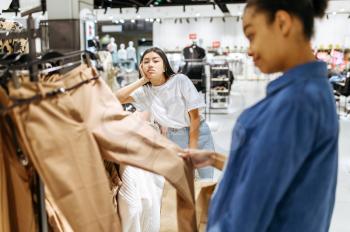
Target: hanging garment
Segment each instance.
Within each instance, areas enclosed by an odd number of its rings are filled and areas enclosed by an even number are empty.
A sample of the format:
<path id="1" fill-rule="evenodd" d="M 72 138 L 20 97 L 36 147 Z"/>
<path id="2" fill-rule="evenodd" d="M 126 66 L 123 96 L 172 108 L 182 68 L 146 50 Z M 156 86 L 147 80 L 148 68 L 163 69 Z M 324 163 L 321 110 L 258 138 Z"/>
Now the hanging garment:
<path id="1" fill-rule="evenodd" d="M 10 224 L 9 205 L 8 207 L 9 201 L 8 197 L 7 184 L 7 179 L 6 170 L 5 159 L 3 151 L 3 146 L 2 141 L 3 141 L 2 137 L 2 133 L 0 133 L 0 231 L 3 232 L 11 231 L 10 228 Z M 0 124 L 0 130 L 2 130 L 3 123 L 2 121 Z"/>
<path id="2" fill-rule="evenodd" d="M 14 108 L 12 115 L 18 125 L 20 136 L 36 169 L 46 185 L 50 190 L 57 205 L 69 222 L 74 231 L 120 231 L 120 222 L 114 214 L 110 200 L 108 181 L 103 166 L 100 153 L 104 159 L 118 163 L 138 167 L 164 176 L 177 190 L 178 223 L 179 231 L 189 232 L 196 231 L 196 225 L 193 190 L 193 170 L 176 154 L 182 150 L 164 137 L 160 136 L 155 130 L 146 123 L 135 116 L 123 111 L 120 104 L 103 80 L 97 79 L 64 94 L 46 98 L 32 104 L 24 105 Z M 80 67 L 63 76 L 62 80 L 54 83 L 41 83 L 23 82 L 20 89 L 9 88 L 12 99 L 20 99 L 37 96 L 38 92 L 43 96 L 53 91 L 57 92 L 61 87 L 71 87 L 82 81 L 91 79 L 92 75 L 91 70 Z"/>
<path id="3" fill-rule="evenodd" d="M 118 82 L 117 84 L 116 77 L 118 72 L 117 68 L 113 66 L 113 59 L 112 54 L 106 51 L 99 51 L 97 53 L 101 60 L 104 71 L 101 72 L 101 75 L 106 82 L 108 86 L 113 90 L 111 91 L 116 91 L 118 88 L 119 90 Z"/>
<path id="4" fill-rule="evenodd" d="M 129 166 L 121 165 L 120 171 L 123 183 L 118 194 L 118 204 L 119 214 L 121 219 L 123 232 L 159 232 L 160 228 L 160 216 L 161 198 L 163 190 L 164 181 L 164 177 L 140 169 Z"/>
<path id="5" fill-rule="evenodd" d="M 24 53 L 28 53 L 28 43 L 27 39 L 11 39 L 7 40 L 0 40 L 0 51 L 3 53 L 19 53 L 17 52 Z M 0 18 L 0 31 L 13 32 L 20 32 L 25 31 L 23 27 L 20 23 L 2 18 Z"/>
<path id="6" fill-rule="evenodd" d="M 46 187 L 45 192 L 45 205 L 48 221 L 48 223 L 52 232 L 73 232 L 73 230 L 64 216 L 58 208 L 54 201 L 50 192 Z"/>
<path id="7" fill-rule="evenodd" d="M 35 232 L 36 228 L 34 210 L 33 206 L 32 193 L 30 189 L 30 176 L 31 170 L 22 166 L 22 165 L 17 158 L 15 146 L 13 144 L 13 136 L 7 122 L 3 117 L 0 117 L 0 132 L 3 162 L 4 168 L 1 172 L 5 174 L 1 179 L 5 178 L 6 187 L 1 180 L 1 186 L 7 190 L 6 192 L 1 189 L 1 200 L 7 199 L 7 203 L 3 205 L 1 203 L 1 211 L 5 211 L 5 214 L 0 217 L 4 220 L 4 225 L 2 222 L 0 226 L 5 226 L 10 228 L 10 230 L 4 230 L 5 232 L 9 231 L 28 232 Z M 6 211 L 6 204 L 8 206 Z M 7 225 L 8 221 L 10 225 Z"/>

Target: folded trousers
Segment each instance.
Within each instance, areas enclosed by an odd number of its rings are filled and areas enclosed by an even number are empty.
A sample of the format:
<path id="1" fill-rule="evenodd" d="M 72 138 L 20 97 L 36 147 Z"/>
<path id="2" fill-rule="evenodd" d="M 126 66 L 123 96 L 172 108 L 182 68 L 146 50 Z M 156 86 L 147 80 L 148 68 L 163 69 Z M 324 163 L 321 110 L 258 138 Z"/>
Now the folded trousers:
<path id="1" fill-rule="evenodd" d="M 108 182 L 104 169 L 102 159 L 118 163 L 134 166 L 162 175 L 177 189 L 178 230 L 182 232 L 196 231 L 196 225 L 193 186 L 193 169 L 176 154 L 181 150 L 178 146 L 159 134 L 145 122 L 135 116 L 123 111 L 122 107 L 108 87 L 101 79 L 97 79 L 66 93 L 14 108 L 11 114 L 17 124 L 20 136 L 31 160 L 59 208 L 68 220 L 74 231 L 120 231 L 120 221 L 113 211 Z M 62 80 L 52 83 L 38 83 L 24 82 L 19 89 L 10 88 L 10 96 L 14 99 L 21 99 L 31 97 L 39 93 L 44 96 L 49 92 L 63 87 L 67 88 L 92 77 L 93 73 L 91 69 L 80 67 L 62 77 Z"/>

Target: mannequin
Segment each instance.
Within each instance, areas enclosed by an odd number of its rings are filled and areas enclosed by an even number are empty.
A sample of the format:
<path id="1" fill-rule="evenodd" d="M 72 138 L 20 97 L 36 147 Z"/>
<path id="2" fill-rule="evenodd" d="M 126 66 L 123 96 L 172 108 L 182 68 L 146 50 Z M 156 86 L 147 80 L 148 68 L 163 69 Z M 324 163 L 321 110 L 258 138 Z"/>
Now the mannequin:
<path id="1" fill-rule="evenodd" d="M 111 53 L 112 57 L 112 61 L 114 66 L 116 65 L 118 61 L 117 52 L 117 44 L 115 43 L 115 39 L 113 37 L 110 39 L 110 43 L 107 46 L 107 50 Z"/>
<path id="2" fill-rule="evenodd" d="M 133 41 L 129 41 L 127 51 L 127 58 L 130 63 L 129 64 L 129 70 L 135 70 L 136 64 L 136 49 L 132 46 L 134 45 Z"/>
<path id="3" fill-rule="evenodd" d="M 125 48 L 125 44 L 121 43 L 120 46 L 120 48 L 117 53 L 118 56 L 118 60 L 121 61 L 125 61 L 127 58 L 127 52 Z"/>
<path id="4" fill-rule="evenodd" d="M 130 60 L 134 60 L 132 61 L 136 62 L 136 49 L 132 46 L 134 45 L 133 41 L 129 41 L 127 51 L 127 59 Z"/>
<path id="5" fill-rule="evenodd" d="M 201 59 L 205 58 L 206 54 L 205 50 L 201 47 L 197 45 L 196 41 L 194 41 L 193 40 L 192 45 L 188 46 L 183 49 L 183 54 L 185 59 Z"/>
<path id="6" fill-rule="evenodd" d="M 115 43 L 115 39 L 112 37 L 110 40 L 110 42 L 107 46 L 107 50 L 112 53 L 118 52 L 117 51 L 117 44 Z"/>

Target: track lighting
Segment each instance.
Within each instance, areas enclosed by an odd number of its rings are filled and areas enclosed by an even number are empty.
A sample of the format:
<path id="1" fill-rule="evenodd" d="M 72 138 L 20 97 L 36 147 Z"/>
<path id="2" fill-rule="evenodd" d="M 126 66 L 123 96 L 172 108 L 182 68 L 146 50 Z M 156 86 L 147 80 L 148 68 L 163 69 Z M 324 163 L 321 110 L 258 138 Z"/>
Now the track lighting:
<path id="1" fill-rule="evenodd" d="M 226 22 L 225 18 L 223 16 L 222 21 L 225 22 Z"/>
<path id="2" fill-rule="evenodd" d="M 180 17 L 179 21 L 181 25 L 182 23 L 182 19 Z"/>
<path id="3" fill-rule="evenodd" d="M 187 6 L 183 5 L 183 12 L 186 12 L 186 7 Z"/>
<path id="4" fill-rule="evenodd" d="M 214 22 L 213 21 L 213 17 L 210 18 L 210 23 Z"/>
<path id="5" fill-rule="evenodd" d="M 177 17 L 174 21 L 175 25 L 177 22 Z"/>
<path id="6" fill-rule="evenodd" d="M 191 23 L 190 22 L 189 18 L 186 19 L 187 23 Z"/>

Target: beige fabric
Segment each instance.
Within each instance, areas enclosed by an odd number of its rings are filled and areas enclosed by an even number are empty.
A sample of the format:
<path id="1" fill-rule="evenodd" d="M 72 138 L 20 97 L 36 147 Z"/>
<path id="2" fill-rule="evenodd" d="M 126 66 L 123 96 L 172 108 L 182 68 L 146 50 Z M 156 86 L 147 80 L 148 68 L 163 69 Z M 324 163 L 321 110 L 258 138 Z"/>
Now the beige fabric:
<path id="1" fill-rule="evenodd" d="M 48 219 L 48 223 L 52 231 L 53 232 L 73 232 L 73 230 L 64 216 L 58 208 L 54 201 L 50 192 L 46 187 L 45 192 L 45 205 Z"/>
<path id="2" fill-rule="evenodd" d="M 208 211 L 210 200 L 216 186 L 216 182 L 210 182 L 196 181 L 195 184 L 196 213 L 197 215 L 197 228 L 198 232 L 206 232 L 206 227 L 208 220 Z M 160 232 L 181 232 L 181 230 L 177 230 L 176 225 L 176 221 L 172 220 L 178 215 L 175 209 L 175 202 L 174 200 L 176 195 L 175 191 L 173 187 L 166 183 L 164 189 L 162 198 L 161 217 L 161 225 Z"/>
<path id="3" fill-rule="evenodd" d="M 6 168 L 4 155 L 2 148 L 3 144 L 2 143 L 2 133 L 0 133 L 0 232 L 9 232 L 10 230 L 10 219 L 8 203 L 7 186 L 7 177 L 5 168 Z M 0 127 L 2 127 L 2 124 L 0 124 Z"/>
<path id="4" fill-rule="evenodd" d="M 8 207 L 9 217 L 4 216 L 3 220 L 9 220 L 10 226 L 10 231 L 28 232 L 32 232 L 36 231 L 36 226 L 32 198 L 32 194 L 30 188 L 30 170 L 23 167 L 17 159 L 14 146 L 13 145 L 12 135 L 11 132 L 3 118 L 0 118 L 2 139 L 1 140 L 2 146 L 6 180 L 7 186 L 7 191 Z M 2 211 L 5 205 L 1 205 Z M 3 194 L 4 192 L 0 193 Z"/>
<path id="5" fill-rule="evenodd" d="M 182 150 L 176 145 L 157 133 L 152 127 L 135 116 L 123 111 L 121 105 L 104 82 L 100 79 L 91 82 L 65 94 L 28 105 L 15 108 L 12 115 L 18 126 L 21 138 L 36 169 L 51 192 L 55 202 L 75 231 L 120 231 L 120 219 L 114 215 L 109 192 L 109 185 L 100 155 L 105 159 L 110 161 L 137 167 L 162 175 L 177 189 L 177 206 L 179 231 L 188 232 L 196 231 L 193 182 L 193 170 L 176 154 Z M 61 87 L 69 87 L 92 77 L 92 72 L 88 69 L 78 68 L 54 83 L 22 83 L 21 89 L 10 88 L 10 95 L 15 98 L 24 98 L 33 96 L 40 92 L 44 95 L 48 92 Z"/>

